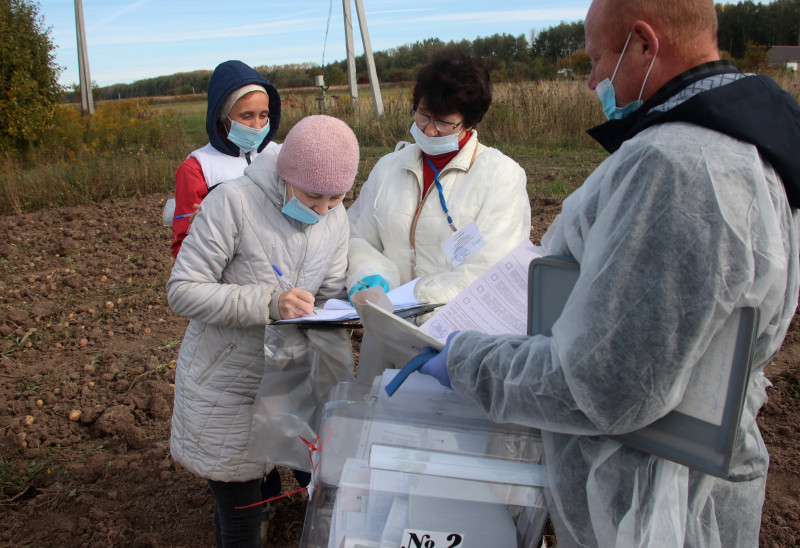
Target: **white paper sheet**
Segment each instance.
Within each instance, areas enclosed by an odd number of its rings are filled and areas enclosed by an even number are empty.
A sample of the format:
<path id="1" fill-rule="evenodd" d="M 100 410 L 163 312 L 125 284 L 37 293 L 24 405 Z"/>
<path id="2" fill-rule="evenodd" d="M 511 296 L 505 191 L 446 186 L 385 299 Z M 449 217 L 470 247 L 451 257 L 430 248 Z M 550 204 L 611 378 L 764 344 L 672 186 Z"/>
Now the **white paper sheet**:
<path id="1" fill-rule="evenodd" d="M 280 323 L 297 323 L 338 321 L 354 320 L 360 318 L 354 307 L 350 305 L 348 301 L 337 299 L 330 299 L 325 304 L 323 308 L 315 308 L 315 313 L 297 318 L 284 320 L 280 320 Z M 394 307 L 396 312 L 406 310 L 424 304 L 416 300 L 414 296 L 414 288 L 418 278 L 390 291 L 386 294 Z"/>
<path id="2" fill-rule="evenodd" d="M 735 349 L 738 332 L 738 324 L 724 326 L 722 331 L 716 336 L 702 362 L 695 369 L 682 401 L 675 410 L 682 413 L 718 426 L 722 425 L 728 391 L 732 361 L 732 353 Z"/>
<path id="3" fill-rule="evenodd" d="M 542 256 L 540 248 L 526 240 L 488 270 L 454 299 L 440 309 L 419 328 L 440 341 L 445 341 L 451 332 L 466 330 L 478 331 L 488 334 L 525 334 L 527 330 L 528 284 L 528 271 L 531 260 Z"/>
<path id="4" fill-rule="evenodd" d="M 472 221 L 444 242 L 441 246 L 453 267 L 456 268 L 471 255 L 483 247 L 486 243 L 478 231 L 476 223 Z"/>

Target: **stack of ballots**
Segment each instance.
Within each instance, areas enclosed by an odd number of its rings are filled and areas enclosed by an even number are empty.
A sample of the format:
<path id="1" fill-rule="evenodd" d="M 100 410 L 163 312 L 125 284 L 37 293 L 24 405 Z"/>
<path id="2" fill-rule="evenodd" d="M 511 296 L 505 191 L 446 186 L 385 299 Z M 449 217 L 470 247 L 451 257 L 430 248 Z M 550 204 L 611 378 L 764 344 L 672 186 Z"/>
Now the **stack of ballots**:
<path id="1" fill-rule="evenodd" d="M 541 442 L 538 430 L 515 425 L 492 423 L 472 404 L 426 375 L 412 375 L 390 399 L 385 389 L 398 370 L 386 370 L 371 386 L 355 383 L 338 384 L 324 409 L 316 465 L 301 546 L 305 548 L 400 548 L 440 546 L 477 547 L 495 546 L 529 548 L 541 546 L 541 536 L 547 514 L 543 495 L 544 473 L 541 461 Z"/>

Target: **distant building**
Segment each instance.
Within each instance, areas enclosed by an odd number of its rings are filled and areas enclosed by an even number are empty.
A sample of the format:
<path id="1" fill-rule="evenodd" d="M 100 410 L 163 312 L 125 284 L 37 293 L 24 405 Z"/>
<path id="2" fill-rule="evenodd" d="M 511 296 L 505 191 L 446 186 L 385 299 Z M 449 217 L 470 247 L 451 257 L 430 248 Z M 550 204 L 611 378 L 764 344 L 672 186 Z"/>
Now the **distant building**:
<path id="1" fill-rule="evenodd" d="M 770 65 L 778 65 L 797 71 L 800 67 L 800 46 L 773 46 L 768 51 L 768 60 Z"/>

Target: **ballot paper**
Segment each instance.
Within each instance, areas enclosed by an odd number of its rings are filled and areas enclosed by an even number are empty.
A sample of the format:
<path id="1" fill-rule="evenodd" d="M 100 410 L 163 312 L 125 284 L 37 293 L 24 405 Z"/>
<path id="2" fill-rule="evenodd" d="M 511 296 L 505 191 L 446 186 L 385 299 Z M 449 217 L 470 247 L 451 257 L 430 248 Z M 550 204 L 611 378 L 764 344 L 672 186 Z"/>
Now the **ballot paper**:
<path id="1" fill-rule="evenodd" d="M 362 321 L 365 330 L 360 351 L 359 368 L 356 377 L 358 383 L 369 383 L 385 369 L 400 369 L 426 346 L 440 351 L 450 332 L 466 330 L 478 331 L 489 334 L 525 334 L 527 330 L 528 288 L 528 272 L 531 261 L 542 255 L 539 248 L 526 239 L 418 328 L 410 323 L 386 313 L 376 307 L 360 308 Z"/>
<path id="2" fill-rule="evenodd" d="M 446 341 L 448 335 L 454 331 L 477 331 L 491 335 L 512 334 L 525 334 L 527 330 L 528 284 L 528 271 L 531 260 L 542 256 L 541 249 L 526 239 L 494 265 L 451 301 L 441 308 L 419 327 L 439 341 Z"/>
<path id="3" fill-rule="evenodd" d="M 292 319 L 281 320 L 275 323 L 281 324 L 286 323 L 308 323 L 342 321 L 359 319 L 358 311 L 346 300 L 330 299 L 325 304 L 323 308 L 316 308 L 312 314 Z M 395 313 L 425 304 L 417 300 L 414 296 L 414 288 L 419 277 L 391 291 L 386 294 L 394 308 Z"/>

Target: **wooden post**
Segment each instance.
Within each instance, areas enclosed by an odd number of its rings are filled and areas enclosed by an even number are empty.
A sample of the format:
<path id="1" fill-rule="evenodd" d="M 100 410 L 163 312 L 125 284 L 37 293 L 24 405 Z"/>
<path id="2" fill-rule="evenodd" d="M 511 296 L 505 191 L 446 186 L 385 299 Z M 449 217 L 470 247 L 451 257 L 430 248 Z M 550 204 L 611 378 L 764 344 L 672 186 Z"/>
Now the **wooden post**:
<path id="1" fill-rule="evenodd" d="M 379 84 L 364 10 L 362 0 L 355 0 L 357 15 L 364 48 L 369 79 L 377 116 L 382 116 L 384 112 Z M 347 54 L 347 67 L 351 104 L 356 105 L 358 100 L 357 77 L 356 73 L 353 40 L 352 18 L 350 0 L 343 0 L 343 7 L 345 31 Z"/>
<path id="2" fill-rule="evenodd" d="M 383 107 L 381 94 L 368 31 L 362 0 L 355 0 L 356 8 L 362 40 L 364 48 L 367 68 L 377 116 L 379 117 L 383 115 Z"/>
<path id="3" fill-rule="evenodd" d="M 82 5 L 82 0 L 74 0 L 76 24 L 80 90 L 82 111 L 86 111 L 90 114 L 94 114 L 94 107 L 92 93 L 92 85 L 90 76 L 88 55 L 85 32 Z"/>
<path id="4" fill-rule="evenodd" d="M 355 58 L 353 40 L 353 30 L 352 25 L 350 0 L 343 0 L 343 9 L 346 44 L 348 81 L 351 103 L 354 107 L 358 102 L 358 97 L 357 78 L 355 66 Z"/>

